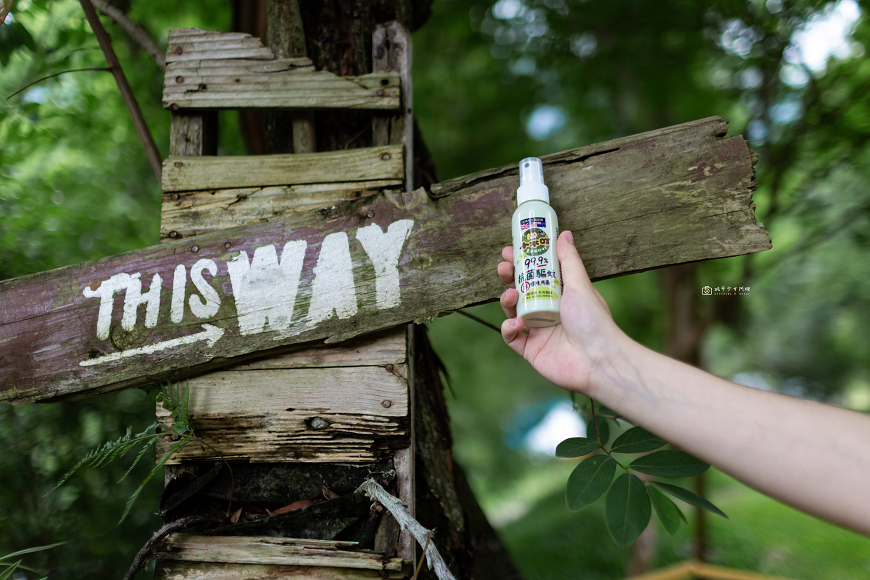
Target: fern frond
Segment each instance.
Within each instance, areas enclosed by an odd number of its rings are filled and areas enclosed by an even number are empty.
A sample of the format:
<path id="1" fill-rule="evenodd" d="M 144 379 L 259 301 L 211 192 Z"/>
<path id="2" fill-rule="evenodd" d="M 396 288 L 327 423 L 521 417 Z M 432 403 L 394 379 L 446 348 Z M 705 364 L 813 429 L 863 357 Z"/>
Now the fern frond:
<path id="1" fill-rule="evenodd" d="M 129 467 L 122 477 L 116 482 L 119 483 L 125 479 L 131 472 L 142 458 L 147 450 L 153 445 L 156 444 L 157 437 L 153 437 L 145 443 L 137 455 L 133 462 Z"/>
<path id="2" fill-rule="evenodd" d="M 121 518 L 119 524 L 123 522 L 129 513 L 135 500 L 138 498 L 148 481 L 153 477 L 158 470 L 162 468 L 171 456 L 179 449 L 190 441 L 193 437 L 188 435 L 181 438 L 164 454 L 152 470 L 140 484 L 136 490 L 128 500 Z"/>
<path id="3" fill-rule="evenodd" d="M 102 467 L 126 453 L 141 443 L 146 443 L 156 438 L 157 423 L 155 422 L 140 433 L 134 436 L 128 427 L 126 434 L 113 441 L 107 442 L 93 449 L 61 478 L 52 490 L 57 489 L 79 470 L 85 467 Z"/>

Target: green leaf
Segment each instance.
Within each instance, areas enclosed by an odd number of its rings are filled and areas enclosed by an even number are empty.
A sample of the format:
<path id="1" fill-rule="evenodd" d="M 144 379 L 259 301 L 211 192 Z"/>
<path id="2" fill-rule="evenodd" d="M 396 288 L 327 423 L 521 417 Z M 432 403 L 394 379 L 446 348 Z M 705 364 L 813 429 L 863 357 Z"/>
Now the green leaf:
<path id="1" fill-rule="evenodd" d="M 605 521 L 607 528 L 614 540 L 619 546 L 624 547 L 634 542 L 648 524 L 651 516 L 651 503 L 643 482 L 635 475 L 626 473 L 617 478 L 609 490 L 605 499 Z"/>
<path id="2" fill-rule="evenodd" d="M 682 451 L 672 450 L 665 450 L 655 452 L 637 459 L 630 464 L 629 468 L 649 475 L 665 477 L 687 477 L 701 474 L 708 469 L 709 465 Z"/>
<path id="3" fill-rule="evenodd" d="M 566 489 L 566 498 L 568 509 L 572 511 L 578 511 L 593 503 L 603 495 L 611 483 L 617 465 L 615 460 L 610 457 L 602 455 L 597 455 L 584 460 L 574 469 L 569 477 Z"/>
<path id="4" fill-rule="evenodd" d="M 694 506 L 701 508 L 710 512 L 728 519 L 728 516 L 713 504 L 704 498 L 684 488 L 677 486 L 660 482 L 652 481 L 651 483 L 663 491 Z"/>
<path id="5" fill-rule="evenodd" d="M 587 433 L 590 437 L 597 438 L 600 436 L 600 441 L 602 445 L 606 445 L 609 439 L 609 426 L 605 417 L 596 414 L 595 422 L 591 425 L 587 425 Z"/>
<path id="6" fill-rule="evenodd" d="M 620 435 L 614 442 L 610 451 L 620 453 L 641 453 L 654 450 L 666 445 L 666 441 L 657 437 L 640 427 L 633 427 Z"/>
<path id="7" fill-rule="evenodd" d="M 661 492 L 651 486 L 646 486 L 647 491 L 653 508 L 658 519 L 669 534 L 673 535 L 679 527 L 681 518 L 681 512 L 673 502 Z"/>
<path id="8" fill-rule="evenodd" d="M 121 518 L 118 523 L 122 523 L 130 512 L 133 504 L 141 493 L 147 483 L 159 470 L 163 468 L 165 464 L 171 456 L 183 446 L 193 439 L 191 436 L 185 436 L 175 443 L 163 456 L 140 484 L 128 500 Z"/>
<path id="9" fill-rule="evenodd" d="M 22 564 L 20 560 L 16 562 L 11 564 L 10 564 L 8 568 L 1 573 L 0 574 L 0 580 L 10 580 L 18 567 Z"/>
<path id="10" fill-rule="evenodd" d="M 575 437 L 564 440 L 557 446 L 555 456 L 563 458 L 572 458 L 581 457 L 590 453 L 600 447 L 597 440 L 588 438 Z"/>
<path id="11" fill-rule="evenodd" d="M 0 561 L 10 558 L 14 557 L 51 549 L 58 546 L 66 544 L 68 542 L 59 542 L 52 544 L 41 546 L 23 549 L 0 557 Z"/>

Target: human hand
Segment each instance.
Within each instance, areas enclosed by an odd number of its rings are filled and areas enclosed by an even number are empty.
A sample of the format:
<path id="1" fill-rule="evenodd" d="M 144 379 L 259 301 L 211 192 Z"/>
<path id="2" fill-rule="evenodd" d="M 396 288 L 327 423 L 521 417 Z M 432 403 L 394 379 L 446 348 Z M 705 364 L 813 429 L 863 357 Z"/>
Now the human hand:
<path id="1" fill-rule="evenodd" d="M 508 346 L 527 360 L 543 376 L 558 386 L 593 396 L 595 372 L 607 363 L 618 344 L 627 338 L 615 324 L 605 301 L 592 284 L 574 245 L 571 231 L 564 231 L 558 238 L 556 248 L 561 267 L 563 293 L 560 306 L 561 324 L 543 328 L 524 328 L 523 320 L 517 318 L 516 311 L 519 295 L 514 283 L 513 247 L 505 247 L 502 252 L 503 262 L 498 265 L 498 276 L 509 287 L 501 296 L 500 302 L 507 317 L 501 327 L 502 336 Z"/>

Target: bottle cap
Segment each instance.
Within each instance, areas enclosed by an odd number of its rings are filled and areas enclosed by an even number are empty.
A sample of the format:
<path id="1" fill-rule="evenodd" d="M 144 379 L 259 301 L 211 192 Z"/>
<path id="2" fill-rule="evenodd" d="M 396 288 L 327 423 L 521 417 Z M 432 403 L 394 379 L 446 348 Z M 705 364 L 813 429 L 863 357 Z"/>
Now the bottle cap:
<path id="1" fill-rule="evenodd" d="M 519 164 L 520 187 L 517 190 L 517 202 L 518 206 L 527 201 L 534 200 L 542 201 L 549 204 L 549 192 L 548 187 L 544 184 L 542 164 L 540 158 L 530 157 L 522 160 Z"/>

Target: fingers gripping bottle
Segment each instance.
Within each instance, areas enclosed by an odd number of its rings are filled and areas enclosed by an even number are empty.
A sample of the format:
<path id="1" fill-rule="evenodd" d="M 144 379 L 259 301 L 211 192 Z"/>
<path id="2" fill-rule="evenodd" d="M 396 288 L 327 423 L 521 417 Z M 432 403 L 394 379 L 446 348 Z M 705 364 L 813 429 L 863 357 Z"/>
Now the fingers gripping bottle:
<path id="1" fill-rule="evenodd" d="M 549 202 L 549 191 L 543 180 L 542 161 L 537 158 L 530 157 L 522 160 L 519 165 L 520 186 L 517 191 L 517 208 L 513 215 L 512 222 L 515 285 L 519 293 L 517 316 L 522 318 L 527 327 L 546 327 L 560 324 L 560 298 L 562 294 L 561 274 L 556 251 L 556 241 L 559 233 L 557 217 Z"/>

